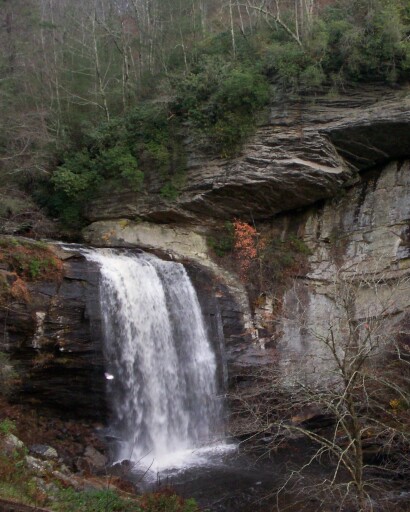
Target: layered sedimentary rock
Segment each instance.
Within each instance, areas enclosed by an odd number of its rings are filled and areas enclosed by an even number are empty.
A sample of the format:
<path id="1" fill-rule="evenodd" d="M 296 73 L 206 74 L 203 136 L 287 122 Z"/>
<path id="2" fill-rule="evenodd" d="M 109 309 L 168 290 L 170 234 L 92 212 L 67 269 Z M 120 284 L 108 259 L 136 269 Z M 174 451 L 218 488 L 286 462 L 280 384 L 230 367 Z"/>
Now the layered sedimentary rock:
<path id="1" fill-rule="evenodd" d="M 89 205 L 88 214 L 90 221 L 124 218 L 147 220 L 156 223 L 202 223 L 239 216 L 249 219 L 266 219 L 280 212 L 297 209 L 334 196 L 343 187 L 358 180 L 358 172 L 409 154 L 410 126 L 410 98 L 406 90 L 398 91 L 373 88 L 334 97 L 328 95 L 290 101 L 279 101 L 273 104 L 267 121 L 244 148 L 240 156 L 231 161 L 190 153 L 186 175 L 186 184 L 175 202 L 164 201 L 155 189 L 139 194 L 124 192 L 102 198 Z"/>
<path id="2" fill-rule="evenodd" d="M 18 299 L 11 297 L 7 304 L 0 308 L 0 350 L 9 356 L 11 364 L 14 368 L 15 385 L 10 388 L 11 397 L 15 400 L 36 405 L 43 411 L 50 411 L 62 417 L 96 419 L 103 419 L 106 415 L 104 372 L 104 363 L 102 351 L 98 289 L 98 269 L 89 263 L 78 253 L 64 252 L 58 248 L 58 253 L 64 261 L 63 276 L 61 280 L 51 281 L 35 281 L 27 284 L 28 295 Z"/>
<path id="3" fill-rule="evenodd" d="M 330 319 L 334 318 L 335 304 L 338 300 L 334 293 L 343 282 L 354 287 L 354 309 L 349 313 L 352 320 L 360 323 L 370 318 L 389 317 L 388 323 L 396 332 L 402 331 L 410 345 L 410 336 L 407 325 L 410 314 L 410 284 L 408 279 L 410 266 L 410 161 L 391 162 L 383 168 L 362 175 L 360 183 L 348 190 L 343 197 L 324 203 L 323 207 L 312 210 L 303 226 L 304 238 L 313 253 L 309 257 L 310 269 L 306 276 L 298 279 L 285 294 L 281 322 L 282 335 L 278 344 L 282 359 L 289 361 L 315 361 L 319 364 L 322 344 L 314 334 L 330 328 Z"/>

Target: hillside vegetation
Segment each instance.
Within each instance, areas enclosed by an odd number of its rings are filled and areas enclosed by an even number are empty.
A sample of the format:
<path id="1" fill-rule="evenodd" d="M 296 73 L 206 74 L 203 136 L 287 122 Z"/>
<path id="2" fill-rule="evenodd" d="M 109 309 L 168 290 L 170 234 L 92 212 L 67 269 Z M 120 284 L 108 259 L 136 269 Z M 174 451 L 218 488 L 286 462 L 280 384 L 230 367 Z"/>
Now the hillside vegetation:
<path id="1" fill-rule="evenodd" d="M 159 182 L 159 192 L 163 199 L 173 201 L 184 183 L 186 141 L 213 156 L 234 157 L 260 121 L 264 107 L 276 97 L 286 94 L 312 95 L 325 89 L 331 94 L 367 81 L 395 85 L 408 79 L 410 67 L 410 6 L 407 0 L 347 0 L 290 2 L 286 0 L 259 2 L 231 0 L 222 4 L 216 0 L 82 0 L 1 0 L 0 58 L 1 82 L 0 151 L 1 197 L 26 193 L 64 226 L 76 230 L 84 224 L 84 205 L 105 191 L 129 190 L 138 195 L 152 181 Z M 1 220 L 22 214 L 19 209 L 0 209 Z"/>

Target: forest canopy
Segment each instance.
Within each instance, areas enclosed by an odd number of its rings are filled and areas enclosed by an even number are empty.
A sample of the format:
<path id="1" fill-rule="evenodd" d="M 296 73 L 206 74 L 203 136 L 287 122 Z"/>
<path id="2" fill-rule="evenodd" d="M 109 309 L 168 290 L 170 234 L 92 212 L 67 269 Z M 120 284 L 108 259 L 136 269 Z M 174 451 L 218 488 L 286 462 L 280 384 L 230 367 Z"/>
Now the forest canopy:
<path id="1" fill-rule="evenodd" d="M 2 180 L 1 197 L 16 188 L 30 193 L 38 203 L 69 226 L 79 228 L 84 222 L 84 203 L 108 188 L 126 189 L 138 194 L 155 178 L 160 183 L 159 192 L 164 200 L 175 200 L 184 181 L 185 153 L 184 140 L 189 132 L 191 143 L 214 155 L 230 158 L 236 154 L 257 125 L 264 107 L 279 94 L 312 94 L 324 90 L 333 93 L 368 81 L 393 85 L 408 80 L 410 68 L 410 3 L 406 0 L 227 0 L 13 0 L 0 0 L 1 23 L 0 84 L 0 171 Z"/>

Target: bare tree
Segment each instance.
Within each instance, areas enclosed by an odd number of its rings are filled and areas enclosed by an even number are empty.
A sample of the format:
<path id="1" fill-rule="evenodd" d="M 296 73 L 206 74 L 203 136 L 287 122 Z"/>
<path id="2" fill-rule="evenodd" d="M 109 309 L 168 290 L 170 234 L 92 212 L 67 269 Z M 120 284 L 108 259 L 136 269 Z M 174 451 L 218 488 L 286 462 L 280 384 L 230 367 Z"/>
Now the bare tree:
<path id="1" fill-rule="evenodd" d="M 265 19 L 268 25 L 278 27 L 285 31 L 302 49 L 304 47 L 306 38 L 311 32 L 314 20 L 315 0 L 299 0 L 289 1 L 279 0 L 261 1 L 258 3 L 252 0 L 247 0 L 246 6 L 250 9 L 260 13 Z"/>
<path id="2" fill-rule="evenodd" d="M 261 384 L 250 397 L 244 394 L 234 397 L 240 404 L 239 411 L 248 413 L 248 431 L 271 436 L 269 450 L 276 450 L 296 437 L 304 437 L 317 447 L 303 466 L 289 473 L 284 484 L 277 492 L 281 494 L 291 486 L 294 492 L 314 494 L 326 508 L 329 498 L 333 504 L 332 510 L 347 511 L 401 510 L 393 494 L 387 494 L 395 479 L 408 477 L 410 468 L 410 413 L 410 364 L 409 317 L 399 311 L 397 303 L 410 294 L 410 281 L 408 277 L 395 278 L 384 275 L 365 277 L 357 272 L 346 274 L 338 273 L 326 292 L 331 304 L 325 324 L 307 327 L 315 344 L 315 353 L 302 361 L 295 373 L 288 375 L 285 381 L 278 365 L 271 366 L 259 375 Z M 319 461 L 327 461 L 330 473 L 307 490 L 306 471 Z M 320 414 L 327 422 L 327 428 L 321 427 L 306 420 Z M 295 481 L 303 476 L 304 480 L 294 487 Z"/>

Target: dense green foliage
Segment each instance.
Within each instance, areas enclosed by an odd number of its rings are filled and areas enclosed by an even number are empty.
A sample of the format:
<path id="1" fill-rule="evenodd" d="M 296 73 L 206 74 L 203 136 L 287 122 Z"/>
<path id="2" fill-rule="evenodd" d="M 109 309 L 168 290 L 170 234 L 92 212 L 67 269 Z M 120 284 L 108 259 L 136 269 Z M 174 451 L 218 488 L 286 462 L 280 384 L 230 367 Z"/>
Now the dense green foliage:
<path id="1" fill-rule="evenodd" d="M 391 0 L 376 0 L 371 3 L 361 0 L 346 0 L 337 2 L 324 13 L 323 22 L 327 46 L 324 58 L 324 67 L 328 75 L 335 74 L 343 78 L 358 81 L 378 79 L 393 83 L 406 74 L 410 68 L 410 47 L 409 40 L 405 36 L 409 31 L 409 19 L 410 9 L 408 3 Z"/>
<path id="2" fill-rule="evenodd" d="M 260 55 L 266 72 L 283 88 L 301 92 L 313 90 L 325 85 L 331 85 L 337 88 L 362 82 L 381 81 L 387 83 L 394 83 L 409 76 L 410 64 L 410 43 L 407 36 L 410 30 L 409 15 L 409 7 L 403 2 L 392 0 L 371 2 L 364 0 L 337 0 L 322 11 L 321 15 L 315 18 L 300 44 L 283 32 L 264 33 L 260 47 Z"/>
<path id="3" fill-rule="evenodd" d="M 76 6 L 67 0 L 53 3 L 31 0 L 2 0 L 4 23 L 0 31 L 0 42 L 4 50 L 0 55 L 1 88 L 0 123 L 0 172 L 5 179 L 33 191 L 41 204 L 68 226 L 79 228 L 84 222 L 85 204 L 109 190 L 129 190 L 135 193 L 158 193 L 164 200 L 175 200 L 184 181 L 185 158 L 183 141 L 189 134 L 189 141 L 214 156 L 231 157 L 236 155 L 259 121 L 264 107 L 278 94 L 308 93 L 325 90 L 333 92 L 363 82 L 396 83 L 408 79 L 410 68 L 410 7 L 407 0 L 331 0 L 322 5 L 317 2 L 267 2 L 259 9 L 245 3 L 226 3 L 209 0 L 205 10 L 200 0 L 181 0 L 177 3 L 161 0 L 127 2 L 120 0 L 87 0 Z"/>
<path id="4" fill-rule="evenodd" d="M 51 178 L 39 192 L 38 199 L 44 203 L 53 214 L 58 216 L 67 226 L 80 227 L 83 222 L 84 205 L 90 200 L 105 192 L 128 190 L 137 193 L 142 191 L 145 179 L 157 175 L 160 179 L 165 198 L 171 188 L 177 186 L 184 156 L 181 148 L 178 123 L 168 121 L 166 108 L 160 104 L 145 103 L 133 109 L 124 118 L 116 118 L 103 123 L 96 128 L 87 127 L 77 134 L 75 142 L 62 156 L 63 162 L 57 166 Z"/>
<path id="5" fill-rule="evenodd" d="M 52 508 L 59 512 L 70 512 L 74 511 L 83 512 L 117 512 L 121 511 L 128 512 L 140 512 L 140 508 L 135 502 L 131 502 L 123 499 L 116 493 L 112 490 L 77 492 L 71 488 L 60 490 L 58 497 L 58 503 Z"/>
<path id="6" fill-rule="evenodd" d="M 255 115 L 269 100 L 270 95 L 269 84 L 265 75 L 257 68 L 248 63 L 238 63 L 230 62 L 218 56 L 205 56 L 193 66 L 192 71 L 176 84 L 175 89 L 176 96 L 172 106 L 173 110 L 186 119 L 202 142 L 213 148 L 213 152 L 217 152 L 225 156 L 232 156 L 252 131 L 255 125 Z"/>

